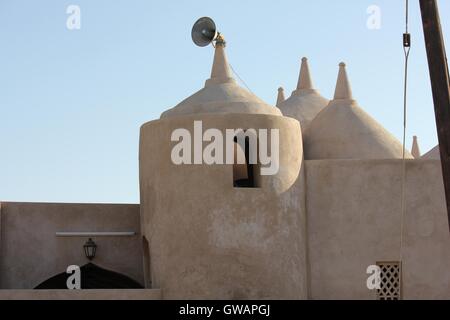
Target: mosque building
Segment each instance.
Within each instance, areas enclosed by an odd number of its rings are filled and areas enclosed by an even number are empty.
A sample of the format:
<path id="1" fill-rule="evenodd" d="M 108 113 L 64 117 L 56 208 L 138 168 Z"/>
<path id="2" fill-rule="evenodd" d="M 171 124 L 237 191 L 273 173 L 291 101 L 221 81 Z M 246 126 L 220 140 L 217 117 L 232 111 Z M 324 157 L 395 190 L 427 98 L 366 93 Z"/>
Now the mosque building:
<path id="1" fill-rule="evenodd" d="M 353 96 L 345 63 L 340 64 L 333 100 L 323 98 L 313 85 L 307 59 L 303 57 L 297 87 L 286 100 L 283 89 L 278 90 L 277 106 L 271 106 L 238 84 L 232 76 L 225 51 L 226 40 L 220 35 L 216 41 L 212 71 L 203 88 L 162 114 L 160 118 L 143 124 L 140 130 L 139 153 L 140 204 L 0 203 L 0 299 L 383 299 L 450 299 L 450 238 L 440 162 L 432 157 L 420 156 L 417 142 L 411 153 L 405 152 L 401 143 L 357 103 Z M 243 163 L 210 164 L 195 160 L 221 135 L 226 136 L 229 129 L 241 129 L 244 134 Z M 183 152 L 193 153 L 194 163 L 174 164 L 174 147 L 183 141 L 173 132 L 196 133 L 196 122 L 202 125 L 203 143 L 188 146 Z M 252 141 L 277 153 L 277 171 L 269 176 L 261 173 L 268 164 L 260 152 L 252 161 L 247 148 Z M 67 290 L 70 273 L 66 273 L 68 266 L 80 266 L 81 290 Z M 278 139 L 264 139 L 252 132 L 277 132 Z M 231 150 L 242 149 L 237 136 L 233 136 Z M 216 145 L 215 154 L 230 150 Z"/>

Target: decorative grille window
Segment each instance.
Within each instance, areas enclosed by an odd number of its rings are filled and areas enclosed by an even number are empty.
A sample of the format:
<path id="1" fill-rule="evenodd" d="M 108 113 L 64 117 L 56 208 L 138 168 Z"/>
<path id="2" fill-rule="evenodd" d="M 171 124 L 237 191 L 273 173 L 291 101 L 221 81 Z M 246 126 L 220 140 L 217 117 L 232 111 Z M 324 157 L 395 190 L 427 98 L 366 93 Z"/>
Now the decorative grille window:
<path id="1" fill-rule="evenodd" d="M 381 270 L 380 277 L 381 278 L 380 289 L 377 290 L 377 300 L 401 300 L 401 262 L 377 262 L 377 266 L 379 266 Z"/>

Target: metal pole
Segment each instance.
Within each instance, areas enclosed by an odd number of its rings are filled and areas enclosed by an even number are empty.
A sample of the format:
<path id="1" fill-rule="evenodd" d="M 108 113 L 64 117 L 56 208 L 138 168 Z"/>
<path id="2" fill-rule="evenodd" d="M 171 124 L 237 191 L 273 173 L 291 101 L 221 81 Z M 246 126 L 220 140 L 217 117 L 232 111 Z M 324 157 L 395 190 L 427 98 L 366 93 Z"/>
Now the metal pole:
<path id="1" fill-rule="evenodd" d="M 444 183 L 449 224 L 450 229 L 450 87 L 448 67 L 438 8 L 436 0 L 419 0 L 424 34 L 433 95 L 436 123 L 438 136 L 443 178 Z"/>

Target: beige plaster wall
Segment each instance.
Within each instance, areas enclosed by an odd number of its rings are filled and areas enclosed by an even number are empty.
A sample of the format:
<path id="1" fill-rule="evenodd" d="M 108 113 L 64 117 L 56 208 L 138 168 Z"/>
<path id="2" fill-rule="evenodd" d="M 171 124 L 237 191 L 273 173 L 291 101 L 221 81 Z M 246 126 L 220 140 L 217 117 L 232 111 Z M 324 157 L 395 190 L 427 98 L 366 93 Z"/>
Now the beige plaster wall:
<path id="1" fill-rule="evenodd" d="M 311 276 L 311 299 L 375 299 L 375 293 L 366 288 L 366 267 L 379 261 L 398 261 L 400 256 L 401 204 L 401 182 L 402 160 L 320 160 L 306 162 L 308 238 Z M 403 299 L 450 299 L 450 237 L 440 163 L 435 160 L 407 160 L 406 173 L 406 212 L 404 218 L 403 259 Z"/>
<path id="2" fill-rule="evenodd" d="M 69 231 L 83 232 L 100 231 L 135 231 L 138 235 L 129 237 L 92 237 L 98 246 L 96 256 L 93 262 L 101 267 L 124 274 L 143 284 L 142 257 L 142 243 L 140 235 L 139 205 L 129 204 L 61 204 L 39 203 L 3 203 L 1 205 L 0 262 L 0 289 L 31 289 L 52 276 L 65 271 L 67 267 L 72 264 L 82 266 L 88 262 L 83 250 L 83 245 L 88 238 L 82 237 L 56 237 L 54 232 Z"/>
<path id="3" fill-rule="evenodd" d="M 0 300 L 161 300 L 161 292 L 157 289 L 90 289 L 88 290 L 0 290 Z"/>
<path id="4" fill-rule="evenodd" d="M 217 115 L 197 115 L 166 119 L 149 122 L 141 127 L 140 154 L 141 209 L 143 232 L 150 243 L 151 274 L 154 287 L 161 288 L 165 299 L 181 298 L 258 299 L 306 298 L 305 214 L 303 197 L 304 191 L 301 132 L 298 121 L 280 116 L 229 114 Z M 176 143 L 170 141 L 172 131 L 177 128 L 186 128 L 192 132 L 194 120 L 202 120 L 204 129 L 215 128 L 221 130 L 239 128 L 278 128 L 280 132 L 280 170 L 276 176 L 262 176 L 260 189 L 233 188 L 232 165 L 174 165 L 170 157 L 172 148 Z"/>

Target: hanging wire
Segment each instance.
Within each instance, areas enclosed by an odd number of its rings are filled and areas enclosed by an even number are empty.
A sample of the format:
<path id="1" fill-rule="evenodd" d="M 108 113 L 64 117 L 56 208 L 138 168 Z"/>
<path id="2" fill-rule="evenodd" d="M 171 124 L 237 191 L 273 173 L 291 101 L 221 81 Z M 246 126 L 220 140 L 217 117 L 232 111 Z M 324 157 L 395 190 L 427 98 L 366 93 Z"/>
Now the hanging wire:
<path id="1" fill-rule="evenodd" d="M 231 69 L 236 76 L 244 85 L 247 89 L 247 90 L 253 94 L 252 90 L 249 87 L 246 83 L 239 75 L 234 69 L 232 65 L 229 62 L 229 65 Z"/>
<path id="2" fill-rule="evenodd" d="M 253 92 L 246 83 L 239 75 L 234 69 L 232 65 L 230 64 L 232 63 L 228 63 L 228 64 L 230 67 L 232 71 L 235 75 L 247 89 L 247 90 L 253 94 Z M 214 49 L 215 47 L 216 49 L 216 46 L 213 40 L 211 43 Z"/>
<path id="3" fill-rule="evenodd" d="M 408 70 L 409 56 L 411 45 L 411 37 L 408 31 L 409 25 L 409 0 L 405 0 L 406 4 L 405 21 L 405 32 L 403 35 L 403 47 L 405 60 L 404 65 L 404 81 L 403 104 L 403 132 L 402 155 L 402 171 L 401 204 L 401 219 L 400 242 L 400 262 L 402 262 L 403 254 L 403 239 L 404 219 L 406 207 L 405 199 L 406 177 L 406 140 L 407 118 L 407 100 L 408 78 Z"/>
<path id="4" fill-rule="evenodd" d="M 408 33 L 409 21 L 409 2 L 410 1 L 406 0 L 406 11 L 405 18 L 406 22 L 405 25 L 406 23 L 406 28 L 405 32 Z"/>

